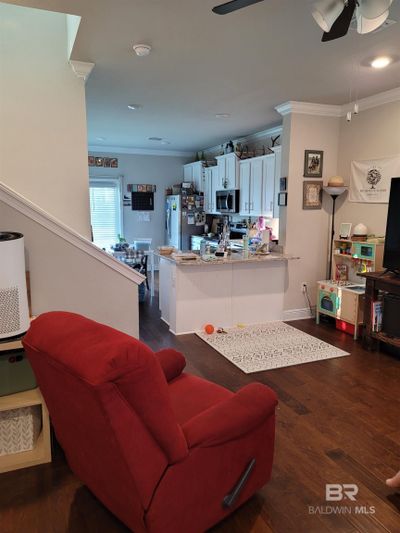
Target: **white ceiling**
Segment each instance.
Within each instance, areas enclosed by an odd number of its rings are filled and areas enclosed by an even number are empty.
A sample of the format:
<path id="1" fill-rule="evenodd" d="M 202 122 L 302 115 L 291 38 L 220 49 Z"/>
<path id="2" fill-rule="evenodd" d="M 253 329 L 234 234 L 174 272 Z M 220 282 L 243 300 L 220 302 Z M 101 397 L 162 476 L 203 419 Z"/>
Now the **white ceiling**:
<path id="1" fill-rule="evenodd" d="M 350 98 L 350 88 L 362 98 L 400 85 L 400 62 L 380 72 L 361 65 L 368 57 L 384 54 L 399 54 L 400 22 L 380 33 L 361 36 L 353 31 L 345 38 L 329 43 L 320 43 L 321 31 L 310 15 L 311 0 L 268 0 L 226 16 L 217 16 L 210 11 L 219 0 L 18 0 L 11 3 L 81 15 L 82 21 L 72 57 L 79 60 L 94 62 L 95 67 L 87 83 L 88 140 L 90 145 L 99 145 L 98 137 L 103 137 L 106 146 L 194 151 L 280 123 L 280 117 L 273 107 L 288 100 L 344 105 Z M 149 57 L 138 59 L 131 50 L 133 43 L 149 43 L 154 49 Z M 389 17 L 400 21 L 400 2 L 395 0 Z M 147 140 L 151 135 L 167 139 L 172 143 L 166 147 Z M 131 103 L 143 104 L 143 110 L 136 112 L 129 111 L 126 106 Z M 232 113 L 229 120 L 216 120 L 215 113 Z"/>

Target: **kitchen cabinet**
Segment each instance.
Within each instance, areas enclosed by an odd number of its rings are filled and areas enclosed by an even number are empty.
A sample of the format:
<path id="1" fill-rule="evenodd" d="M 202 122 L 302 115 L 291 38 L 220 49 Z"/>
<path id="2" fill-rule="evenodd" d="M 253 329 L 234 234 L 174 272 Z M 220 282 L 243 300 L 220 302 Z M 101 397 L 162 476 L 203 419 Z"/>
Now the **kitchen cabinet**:
<path id="1" fill-rule="evenodd" d="M 230 190 L 239 188 L 239 165 L 240 161 L 234 152 L 226 155 L 217 156 L 218 178 L 218 185 L 217 190 L 221 190 L 225 189 Z"/>
<path id="2" fill-rule="evenodd" d="M 190 182 L 194 183 L 197 192 L 204 192 L 204 164 L 201 160 L 196 162 L 184 165 L 184 182 Z"/>
<path id="3" fill-rule="evenodd" d="M 240 215 L 250 215 L 250 189 L 251 167 L 250 160 L 245 160 L 240 163 Z"/>
<path id="4" fill-rule="evenodd" d="M 275 183 L 275 154 L 268 155 L 246 160 L 240 162 L 240 214 L 247 216 L 260 216 L 273 217 L 273 210 Z"/>
<path id="5" fill-rule="evenodd" d="M 219 170 L 217 165 L 213 167 L 208 167 L 204 169 L 204 185 L 203 189 L 204 195 L 204 206 L 205 212 L 211 214 L 216 213 L 216 191 L 219 190 Z"/>
<path id="6" fill-rule="evenodd" d="M 277 158 L 275 154 L 271 154 L 263 157 L 263 174 L 262 197 L 262 215 L 266 217 L 273 218 L 275 217 L 275 201 L 274 196 L 276 191 L 276 203 L 277 205 L 280 177 L 280 168 L 279 171 L 279 175 L 278 184 L 276 184 L 276 176 Z M 279 210 L 277 216 L 277 218 L 279 217 Z"/>

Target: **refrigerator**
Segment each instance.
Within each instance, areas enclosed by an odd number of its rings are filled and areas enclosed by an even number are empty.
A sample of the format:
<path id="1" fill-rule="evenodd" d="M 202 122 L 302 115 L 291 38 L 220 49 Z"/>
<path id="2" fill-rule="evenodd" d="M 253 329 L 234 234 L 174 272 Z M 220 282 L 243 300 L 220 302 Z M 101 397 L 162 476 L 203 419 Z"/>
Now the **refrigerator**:
<path id="1" fill-rule="evenodd" d="M 166 231 L 166 245 L 173 246 L 178 250 L 187 251 L 191 249 L 191 236 L 204 234 L 205 217 L 204 206 L 204 197 L 196 195 L 189 196 L 175 195 L 170 195 L 166 197 L 166 221 L 165 225 Z"/>

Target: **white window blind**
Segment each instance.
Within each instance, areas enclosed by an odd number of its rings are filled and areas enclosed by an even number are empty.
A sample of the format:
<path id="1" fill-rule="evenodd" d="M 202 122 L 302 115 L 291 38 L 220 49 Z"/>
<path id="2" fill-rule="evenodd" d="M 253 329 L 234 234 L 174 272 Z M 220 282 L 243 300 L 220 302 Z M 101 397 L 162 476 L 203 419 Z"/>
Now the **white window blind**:
<path id="1" fill-rule="evenodd" d="M 118 235 L 122 234 L 121 211 L 121 202 L 120 183 L 118 179 L 96 179 L 90 178 L 90 203 L 91 221 L 94 243 L 101 248 L 110 249 L 111 245 L 115 244 L 118 239 Z"/>

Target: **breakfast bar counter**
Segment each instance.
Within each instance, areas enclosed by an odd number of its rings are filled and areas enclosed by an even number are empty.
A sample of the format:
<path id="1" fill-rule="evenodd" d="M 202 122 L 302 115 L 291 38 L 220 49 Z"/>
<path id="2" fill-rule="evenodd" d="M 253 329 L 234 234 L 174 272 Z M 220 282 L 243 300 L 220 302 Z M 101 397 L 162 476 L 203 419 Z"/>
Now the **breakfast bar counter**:
<path id="1" fill-rule="evenodd" d="M 298 259 L 292 256 L 274 253 L 267 255 L 243 254 L 237 253 L 224 258 L 209 258 L 205 260 L 199 257 L 193 260 L 183 260 L 178 256 L 167 256 L 159 255 L 159 304 L 162 320 L 168 324 L 171 332 L 177 335 L 191 333 L 201 330 L 208 323 L 218 327 L 232 327 L 238 324 L 254 324 L 283 319 L 284 294 L 288 283 L 288 261 Z"/>

